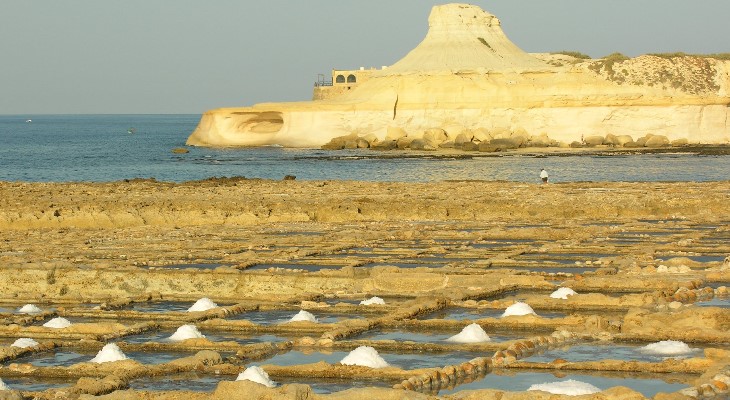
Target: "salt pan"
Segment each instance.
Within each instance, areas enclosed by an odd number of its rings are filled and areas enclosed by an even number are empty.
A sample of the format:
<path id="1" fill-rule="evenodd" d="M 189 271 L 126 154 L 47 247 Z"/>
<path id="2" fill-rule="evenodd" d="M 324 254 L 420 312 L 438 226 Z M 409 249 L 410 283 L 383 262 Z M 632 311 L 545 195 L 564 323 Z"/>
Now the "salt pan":
<path id="1" fill-rule="evenodd" d="M 195 302 L 193 306 L 192 306 L 186 311 L 191 312 L 197 312 L 210 310 L 219 307 L 216 303 L 212 301 L 208 298 L 201 298 Z"/>
<path id="2" fill-rule="evenodd" d="M 123 360 L 129 359 L 121 350 L 117 345 L 113 343 L 109 343 L 104 346 L 90 362 L 97 363 L 111 362 Z"/>
<path id="3" fill-rule="evenodd" d="M 460 333 L 451 337 L 445 340 L 452 342 L 465 343 L 476 343 L 489 342 L 491 339 L 479 324 L 473 323 L 464 328 Z"/>
<path id="4" fill-rule="evenodd" d="M 644 346 L 638 349 L 642 353 L 663 356 L 670 356 L 687 355 L 697 350 L 691 348 L 685 343 L 681 341 L 674 341 L 670 340 L 668 341 L 661 341 Z"/>
<path id="5" fill-rule="evenodd" d="M 271 380 L 266 372 L 261 368 L 257 366 L 251 366 L 247 368 L 247 369 L 240 373 L 236 379 L 236 381 L 247 380 L 258 383 L 270 388 L 275 387 L 276 383 Z"/>
<path id="6" fill-rule="evenodd" d="M 514 316 L 521 316 L 530 314 L 535 315 L 537 314 L 534 311 L 527 303 L 521 302 L 516 302 L 507 308 L 501 317 Z"/>
<path id="7" fill-rule="evenodd" d="M 11 347 L 15 347 L 24 348 L 37 346 L 39 343 L 36 341 L 30 338 L 18 338 L 11 346 Z"/>
<path id="8" fill-rule="evenodd" d="M 178 328 L 175 333 L 168 338 L 169 341 L 181 341 L 189 339 L 202 338 L 206 338 L 200 332 L 195 325 L 183 325 Z"/>
<path id="9" fill-rule="evenodd" d="M 558 299 L 562 299 L 566 300 L 568 296 L 576 295 L 577 293 L 573 290 L 570 288 L 565 287 L 561 287 L 555 291 L 549 296 L 552 298 Z"/>
<path id="10" fill-rule="evenodd" d="M 52 319 L 44 324 L 43 325 L 44 327 L 55 328 L 66 328 L 72 325 L 72 323 L 68 320 L 62 317 L 57 317 Z"/>
<path id="11" fill-rule="evenodd" d="M 355 365 L 364 366 L 372 368 L 382 368 L 390 366 L 378 353 L 373 347 L 367 346 L 360 346 L 351 352 L 339 362 L 344 365 Z"/>
<path id="12" fill-rule="evenodd" d="M 385 305 L 385 301 L 381 298 L 376 296 L 366 300 L 360 301 L 360 305 Z"/>
<path id="13" fill-rule="evenodd" d="M 552 394 L 557 394 L 573 396 L 599 393 L 602 390 L 595 386 L 584 382 L 573 380 L 567 380 L 560 382 L 545 383 L 539 384 L 534 384 L 529 387 L 528 391 L 538 390 L 548 392 Z"/>
<path id="14" fill-rule="evenodd" d="M 1 378 L 0 380 L 0 391 L 4 391 L 11 390 L 2 380 Z"/>
<path id="15" fill-rule="evenodd" d="M 318 322 L 315 316 L 309 312 L 304 310 L 301 310 L 300 312 L 291 318 L 288 322 L 304 321 L 308 321 L 316 323 Z"/>
<path id="16" fill-rule="evenodd" d="M 33 304 L 26 304 L 17 310 L 17 312 L 22 313 L 38 313 L 42 312 L 42 309 Z"/>

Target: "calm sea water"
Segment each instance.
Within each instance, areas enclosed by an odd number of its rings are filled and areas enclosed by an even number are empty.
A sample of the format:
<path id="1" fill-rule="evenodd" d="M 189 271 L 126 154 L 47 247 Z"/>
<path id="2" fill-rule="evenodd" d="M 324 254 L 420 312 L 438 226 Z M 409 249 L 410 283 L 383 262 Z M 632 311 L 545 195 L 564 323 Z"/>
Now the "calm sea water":
<path id="1" fill-rule="evenodd" d="M 231 149 L 191 148 L 188 154 L 173 154 L 172 149 L 182 147 L 199 120 L 200 115 L 0 115 L 0 181 L 112 181 L 134 178 L 153 178 L 163 181 L 183 181 L 219 177 L 244 176 L 250 178 L 282 179 L 286 175 L 293 175 L 302 180 L 324 180 L 399 181 L 420 182 L 446 180 L 499 180 L 538 183 L 540 167 L 549 170 L 553 182 L 578 181 L 716 181 L 730 179 L 730 156 L 701 156 L 685 154 L 659 154 L 655 155 L 542 157 L 526 156 L 476 157 L 469 159 L 448 159 L 429 157 L 407 157 L 413 152 L 337 151 L 287 149 L 274 147 Z M 127 133 L 133 127 L 136 133 Z"/>

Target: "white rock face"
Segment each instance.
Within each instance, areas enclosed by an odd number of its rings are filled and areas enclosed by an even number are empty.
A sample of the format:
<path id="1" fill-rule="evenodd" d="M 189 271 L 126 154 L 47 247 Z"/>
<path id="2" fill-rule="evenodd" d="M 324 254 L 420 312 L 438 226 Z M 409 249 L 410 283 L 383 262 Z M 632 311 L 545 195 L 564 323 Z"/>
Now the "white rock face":
<path id="1" fill-rule="evenodd" d="M 30 338 L 18 338 L 11 346 L 11 347 L 15 347 L 24 348 L 37 346 L 39 343 L 36 341 Z"/>
<path id="2" fill-rule="evenodd" d="M 261 368 L 257 366 L 250 366 L 245 370 L 238 375 L 236 381 L 247 380 L 261 384 L 267 387 L 272 388 L 276 386 L 276 383 L 270 379 L 269 375 Z"/>
<path id="3" fill-rule="evenodd" d="M 548 392 L 552 394 L 557 394 L 573 396 L 592 394 L 600 392 L 601 390 L 593 385 L 579 381 L 571 380 L 565 380 L 567 381 L 548 383 L 534 384 L 529 387 L 528 391 L 532 391 L 536 390 Z"/>
<path id="4" fill-rule="evenodd" d="M 364 366 L 372 368 L 382 368 L 390 366 L 378 353 L 373 347 L 367 346 L 361 346 L 350 352 L 345 358 L 344 358 L 339 362 L 344 365 L 355 365 Z"/>
<path id="5" fill-rule="evenodd" d="M 8 387 L 0 378 L 0 391 L 4 391 L 11 390 L 10 387 Z"/>
<path id="6" fill-rule="evenodd" d="M 384 300 L 379 297 L 375 296 L 371 298 L 360 302 L 360 305 L 382 305 L 386 304 Z"/>
<path id="7" fill-rule="evenodd" d="M 551 293 L 550 297 L 553 298 L 558 299 L 562 299 L 566 300 L 568 296 L 571 296 L 577 294 L 575 291 L 570 288 L 564 287 L 562 287 Z"/>
<path id="8" fill-rule="evenodd" d="M 678 356 L 691 354 L 696 351 L 696 349 L 692 349 L 685 343 L 681 341 L 674 341 L 671 340 L 667 341 L 662 341 L 654 343 L 642 347 L 638 350 L 645 354 L 649 354 L 661 356 Z"/>
<path id="9" fill-rule="evenodd" d="M 303 310 L 302 310 L 294 316 L 288 321 L 286 322 L 307 321 L 316 323 L 318 322 L 316 317 L 311 313 L 307 311 Z"/>
<path id="10" fill-rule="evenodd" d="M 119 361 L 129 359 L 121 350 L 117 345 L 113 343 L 109 343 L 104 346 L 90 362 L 97 363 L 101 363 Z"/>
<path id="11" fill-rule="evenodd" d="M 466 327 L 458 334 L 446 339 L 447 341 L 461 343 L 478 343 L 489 342 L 491 339 L 481 326 L 475 323 L 472 323 Z"/>
<path id="12" fill-rule="evenodd" d="M 206 337 L 199 331 L 195 325 L 188 324 L 181 326 L 177 329 L 175 333 L 168 338 L 169 341 L 181 341 L 189 339 L 202 338 Z"/>
<path id="13" fill-rule="evenodd" d="M 520 316 L 532 314 L 533 315 L 537 315 L 531 307 L 527 303 L 521 302 L 517 302 L 507 308 L 501 316 L 501 317 L 514 316 Z"/>
<path id="14" fill-rule="evenodd" d="M 66 328 L 72 325 L 72 323 L 68 320 L 62 317 L 57 317 L 50 320 L 44 324 L 42 326 L 50 328 L 54 328 L 59 329 Z"/>
<path id="15" fill-rule="evenodd" d="M 690 143 L 730 143 L 730 67 L 730 61 L 699 58 L 679 59 L 677 63 L 686 74 L 661 82 L 650 82 L 646 78 L 660 75 L 654 72 L 669 68 L 676 69 L 675 62 L 651 55 L 614 63 L 612 71 L 630 70 L 632 78 L 617 83 L 614 74 L 607 73 L 606 60 L 593 60 L 557 67 L 523 51 L 507 38 L 497 17 L 471 4 L 447 4 L 434 7 L 429 18 L 429 30 L 423 41 L 403 58 L 386 69 L 369 72 L 367 79 L 324 101 L 258 104 L 250 107 L 226 108 L 207 111 L 187 141 L 189 145 L 212 146 L 249 146 L 280 145 L 288 147 L 320 147 L 334 138 L 356 133 L 361 137 L 371 136 L 383 141 L 389 132 L 402 131 L 411 139 L 422 139 L 425 132 L 433 128 L 443 129 L 450 141 L 465 132 L 472 134 L 481 130 L 495 135 L 501 132 L 537 137 L 547 134 L 550 139 L 566 143 L 580 141 L 582 136 L 604 136 L 621 132 L 638 132 L 633 139 L 648 134 L 666 137 L 667 141 L 685 139 Z M 673 87 L 671 80 L 682 82 L 691 87 Z M 710 75 L 691 72 L 695 70 L 714 72 Z M 691 68 L 700 63 L 703 68 Z"/>
<path id="16" fill-rule="evenodd" d="M 186 311 L 191 312 L 197 312 L 210 310 L 219 307 L 216 303 L 207 298 L 201 298 L 195 302 L 193 306 L 192 306 Z"/>
<path id="17" fill-rule="evenodd" d="M 33 304 L 26 304 L 18 309 L 17 312 L 22 313 L 26 313 L 30 314 L 33 313 L 38 313 L 42 312 L 42 309 Z"/>

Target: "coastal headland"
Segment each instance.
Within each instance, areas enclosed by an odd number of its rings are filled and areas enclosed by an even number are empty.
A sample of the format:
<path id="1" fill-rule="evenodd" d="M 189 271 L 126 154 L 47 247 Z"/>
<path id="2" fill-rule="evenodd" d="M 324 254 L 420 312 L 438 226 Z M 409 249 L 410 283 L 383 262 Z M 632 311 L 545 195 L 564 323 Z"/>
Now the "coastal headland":
<path id="1" fill-rule="evenodd" d="M 390 183 L 214 178 L 202 181 L 172 183 L 141 179 L 106 183 L 42 183 L 0 182 L 0 306 L 0 339 L 34 338 L 39 344 L 21 349 L 0 343 L 0 379 L 12 385 L 14 378 L 68 383 L 31 391 L 9 391 L 18 398 L 83 398 L 110 393 L 111 398 L 266 399 L 435 399 L 525 399 L 529 398 L 684 399 L 727 394 L 730 377 L 728 286 L 730 278 L 729 182 L 583 183 L 538 184 L 474 181 L 423 183 Z M 633 378 L 584 398 L 526 391 L 516 383 L 509 391 L 477 386 L 486 379 L 509 379 L 537 372 L 570 378 L 574 375 Z M 362 345 L 376 349 L 392 366 L 380 369 L 307 359 L 307 354 L 344 354 Z M 612 350 L 638 347 L 662 341 L 684 342 L 691 345 L 683 357 L 626 359 Z M 419 334 L 452 336 L 473 322 L 497 339 L 479 343 L 453 343 L 436 338 L 420 341 Z M 112 341 L 133 359 L 95 365 L 87 359 Z M 272 389 L 235 378 L 255 362 L 280 386 Z M 60 351 L 80 353 L 79 362 L 69 366 L 39 364 L 33 359 Z M 175 342 L 158 339 L 182 325 L 193 324 L 207 336 Z M 312 388 L 335 380 L 359 387 L 343 392 L 313 392 Z M 321 320 L 271 323 L 272 319 L 305 310 Z M 184 377 L 175 389 L 150 388 L 141 382 Z M 203 297 L 216 302 L 216 308 L 190 313 L 184 309 Z M 599 346 L 590 361 L 574 358 L 573 347 Z M 508 307 L 527 303 L 536 314 L 500 316 Z M 410 367 L 397 356 L 411 353 L 431 366 Z M 73 322 L 66 329 L 39 326 L 56 316 Z M 207 392 L 186 389 L 201 379 L 215 382 Z M 549 295 L 562 286 L 578 293 L 561 299 Z M 278 363 L 277 353 L 302 358 L 298 364 Z M 641 382 L 662 382 L 659 392 L 645 393 Z M 25 304 L 34 304 L 42 310 L 28 315 L 14 311 Z M 548 351 L 558 353 L 551 362 L 532 357 Z M 359 302 L 378 296 L 385 305 L 363 305 Z M 169 353 L 191 355 L 164 362 Z M 377 339 L 382 332 L 391 332 L 397 339 Z M 449 353 L 449 362 L 436 358 Z"/>
<path id="2" fill-rule="evenodd" d="M 558 147 L 605 146 L 634 148 L 676 146 L 687 144 L 730 144 L 730 63 L 728 55 L 651 54 L 632 58 L 616 53 L 596 60 L 575 52 L 528 54 L 507 38 L 497 17 L 471 4 L 448 4 L 434 7 L 429 18 L 429 30 L 422 42 L 395 64 L 379 69 L 332 70 L 332 82 L 317 82 L 312 101 L 258 104 L 248 107 L 231 107 L 207 111 L 186 143 L 196 146 L 246 146 L 279 145 L 287 147 L 364 148 L 433 150 L 440 148 L 490 152 L 525 147 Z"/>

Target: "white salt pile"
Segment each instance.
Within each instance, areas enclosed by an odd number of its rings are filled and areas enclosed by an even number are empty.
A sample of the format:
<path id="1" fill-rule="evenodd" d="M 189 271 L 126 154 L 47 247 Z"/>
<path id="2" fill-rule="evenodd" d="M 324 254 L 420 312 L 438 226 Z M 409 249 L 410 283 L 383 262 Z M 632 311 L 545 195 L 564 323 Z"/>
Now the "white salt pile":
<path id="1" fill-rule="evenodd" d="M 516 302 L 507 308 L 501 316 L 501 317 L 514 316 L 521 316 L 530 314 L 537 315 L 531 307 L 527 303 L 521 302 Z"/>
<path id="2" fill-rule="evenodd" d="M 55 328 L 65 328 L 71 326 L 72 324 L 70 321 L 62 317 L 57 317 L 52 319 L 44 324 L 43 325 L 44 327 Z"/>
<path id="3" fill-rule="evenodd" d="M 686 355 L 696 351 L 696 349 L 692 349 L 685 343 L 681 341 L 675 341 L 670 340 L 666 341 L 661 341 L 644 346 L 639 349 L 640 353 L 663 356 L 673 356 Z"/>
<path id="4" fill-rule="evenodd" d="M 186 311 L 191 312 L 197 312 L 210 310 L 219 307 L 216 303 L 212 301 L 208 298 L 201 298 L 195 302 L 193 306 L 192 306 Z"/>
<path id="5" fill-rule="evenodd" d="M 460 333 L 451 337 L 445 340 L 452 342 L 465 343 L 476 343 L 489 342 L 491 339 L 479 324 L 473 323 L 464 328 Z"/>
<path id="6" fill-rule="evenodd" d="M 390 366 L 378 353 L 373 347 L 367 346 L 360 346 L 351 352 L 339 362 L 344 365 L 355 365 L 364 366 L 372 368 L 382 368 Z"/>
<path id="7" fill-rule="evenodd" d="M 236 379 L 236 381 L 247 380 L 258 383 L 270 388 L 275 387 L 276 383 L 270 379 L 268 374 L 261 368 L 257 366 L 251 366 L 247 368 L 247 369 L 240 373 Z"/>
<path id="8" fill-rule="evenodd" d="M 384 305 L 385 301 L 381 298 L 376 296 L 369 299 L 361 301 L 359 305 Z"/>
<path id="9" fill-rule="evenodd" d="M 0 378 L 0 391 L 4 391 L 11 390 L 10 387 L 8 387 Z"/>
<path id="10" fill-rule="evenodd" d="M 189 325 L 191 324 L 185 325 L 179 327 L 174 334 L 170 336 L 167 340 L 172 341 L 181 341 L 189 339 L 202 338 L 206 337 L 199 331 L 195 325 Z"/>
<path id="11" fill-rule="evenodd" d="M 539 384 L 534 384 L 529 387 L 528 391 L 538 390 L 548 392 L 552 394 L 556 394 L 573 396 L 599 393 L 602 390 L 595 386 L 584 382 L 573 380 L 567 380 L 560 382 L 545 383 Z"/>
<path id="12" fill-rule="evenodd" d="M 567 299 L 568 296 L 576 295 L 577 293 L 573 290 L 570 288 L 565 287 L 561 287 L 555 291 L 550 295 L 551 298 L 560 299 Z"/>
<path id="13" fill-rule="evenodd" d="M 316 317 L 311 313 L 304 310 L 301 310 L 300 312 L 291 318 L 288 322 L 304 321 L 308 321 L 316 323 L 318 322 Z"/>
<path id="14" fill-rule="evenodd" d="M 90 362 L 97 363 L 111 362 L 123 360 L 129 359 L 121 350 L 117 345 L 113 343 L 109 343 L 104 346 Z"/>
<path id="15" fill-rule="evenodd" d="M 22 313 L 38 313 L 42 312 L 42 309 L 33 304 L 26 304 L 17 310 L 17 312 Z"/>
<path id="16" fill-rule="evenodd" d="M 11 347 L 15 347 L 24 348 L 37 346 L 39 343 L 36 341 L 30 338 L 18 338 L 11 346 Z"/>

